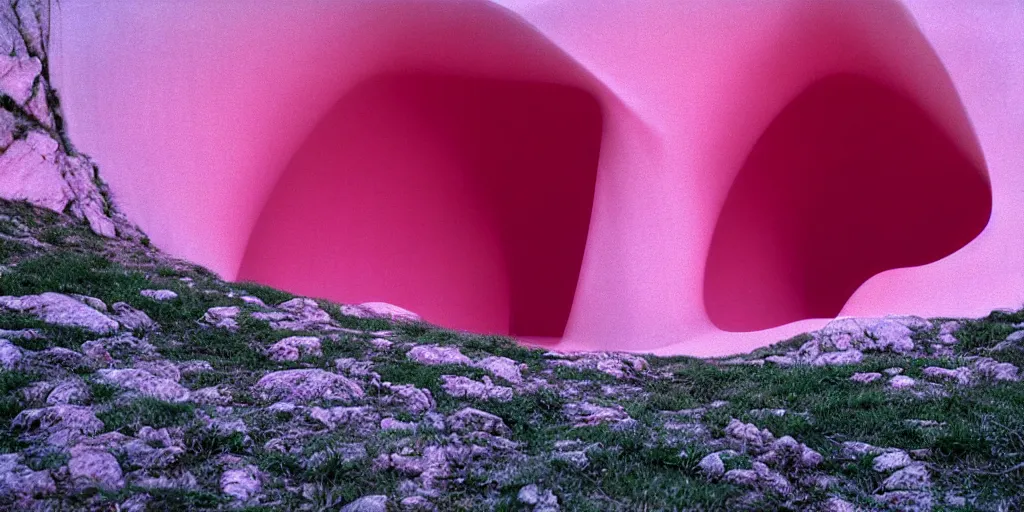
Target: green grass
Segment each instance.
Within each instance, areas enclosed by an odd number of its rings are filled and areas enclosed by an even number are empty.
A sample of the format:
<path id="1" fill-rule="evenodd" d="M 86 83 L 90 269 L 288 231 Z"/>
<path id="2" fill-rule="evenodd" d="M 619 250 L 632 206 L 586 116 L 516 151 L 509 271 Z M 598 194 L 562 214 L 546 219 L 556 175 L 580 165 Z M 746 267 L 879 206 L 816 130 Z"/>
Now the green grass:
<path id="1" fill-rule="evenodd" d="M 125 403 L 114 404 L 106 410 L 97 413 L 97 417 L 104 423 L 104 431 L 119 431 L 127 435 L 133 435 L 141 426 L 167 427 L 183 425 L 189 422 L 194 416 L 195 405 L 188 403 L 173 403 L 149 397 L 139 397 Z"/>

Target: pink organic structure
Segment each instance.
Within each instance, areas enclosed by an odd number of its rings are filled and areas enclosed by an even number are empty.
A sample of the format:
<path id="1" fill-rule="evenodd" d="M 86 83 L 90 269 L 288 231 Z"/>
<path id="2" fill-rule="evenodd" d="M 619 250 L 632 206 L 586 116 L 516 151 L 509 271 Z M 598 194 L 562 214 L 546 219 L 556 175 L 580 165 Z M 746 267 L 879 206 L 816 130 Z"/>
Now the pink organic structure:
<path id="1" fill-rule="evenodd" d="M 162 247 L 233 278 L 254 279 L 301 293 L 349 302 L 390 301 L 443 325 L 519 336 L 563 348 L 619 349 L 709 355 L 743 351 L 815 327 L 834 315 L 974 315 L 1024 302 L 1024 7 L 1014 2 L 937 2 L 926 0 L 723 2 L 572 0 L 164 3 L 63 1 L 56 76 L 74 140 L 97 160 L 124 210 Z"/>

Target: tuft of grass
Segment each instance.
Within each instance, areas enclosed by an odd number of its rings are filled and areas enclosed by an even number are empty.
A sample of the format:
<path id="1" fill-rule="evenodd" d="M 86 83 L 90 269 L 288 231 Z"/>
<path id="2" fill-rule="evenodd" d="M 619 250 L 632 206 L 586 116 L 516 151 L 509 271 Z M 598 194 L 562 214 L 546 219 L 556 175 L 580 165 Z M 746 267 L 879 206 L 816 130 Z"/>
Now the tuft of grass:
<path id="1" fill-rule="evenodd" d="M 104 411 L 97 413 L 97 417 L 104 423 L 105 431 L 119 431 L 128 435 L 132 435 L 143 426 L 150 426 L 156 428 L 178 426 L 188 423 L 194 416 L 195 405 L 188 403 L 174 403 L 148 397 L 140 397 L 123 404 L 118 404 Z"/>

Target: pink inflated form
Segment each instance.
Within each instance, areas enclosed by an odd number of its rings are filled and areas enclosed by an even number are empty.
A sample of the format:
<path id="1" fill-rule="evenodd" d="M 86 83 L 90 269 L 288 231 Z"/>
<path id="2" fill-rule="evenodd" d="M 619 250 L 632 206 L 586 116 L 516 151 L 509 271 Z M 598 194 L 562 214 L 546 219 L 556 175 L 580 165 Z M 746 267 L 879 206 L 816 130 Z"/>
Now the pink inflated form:
<path id="1" fill-rule="evenodd" d="M 160 247 L 235 279 L 256 280 L 301 294 L 349 302 L 392 302 L 446 327 L 505 334 L 556 348 L 717 355 L 749 350 L 819 326 L 836 315 L 906 314 L 972 316 L 1024 303 L 1024 82 L 1024 6 L 1013 1 L 949 2 L 925 0 L 776 1 L 772 2 L 566 0 L 265 2 L 231 1 L 198 3 L 61 1 L 53 67 L 73 141 L 96 160 L 122 208 Z"/>

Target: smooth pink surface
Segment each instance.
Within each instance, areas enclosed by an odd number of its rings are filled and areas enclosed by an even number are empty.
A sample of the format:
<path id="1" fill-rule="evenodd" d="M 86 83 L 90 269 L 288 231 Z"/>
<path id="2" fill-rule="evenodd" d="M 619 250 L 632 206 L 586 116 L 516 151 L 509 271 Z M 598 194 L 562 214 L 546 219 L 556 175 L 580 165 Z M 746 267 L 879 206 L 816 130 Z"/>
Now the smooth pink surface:
<path id="1" fill-rule="evenodd" d="M 485 2 L 193 2 L 67 0 L 63 3 L 54 66 L 73 141 L 95 157 L 124 210 L 162 247 L 235 279 L 242 272 L 302 292 L 354 301 L 389 300 L 438 321 L 504 331 L 546 336 L 568 317 L 558 348 L 620 349 L 708 355 L 743 351 L 822 324 L 820 317 L 755 332 L 735 332 L 813 316 L 882 314 L 975 315 L 1024 303 L 1024 61 L 1024 9 L 1018 1 L 784 1 L 770 2 L 565 0 Z M 595 129 L 586 116 L 549 116 L 537 133 L 499 124 L 475 133 L 502 96 L 543 106 L 557 93 L 535 91 L 544 84 L 594 100 L 601 113 L 599 142 L 579 133 L 576 149 L 519 156 L 539 167 L 522 173 L 492 172 L 517 145 L 566 128 Z M 837 120 L 833 132 L 809 131 L 799 120 L 800 104 L 815 101 L 812 85 L 837 74 L 856 75 L 870 92 L 846 92 L 872 106 L 898 96 L 896 125 L 930 127 L 915 135 L 869 119 L 879 130 L 852 130 Z M 838 156 L 849 149 L 796 151 L 805 132 L 808 139 L 846 133 L 866 149 L 898 141 L 875 166 L 847 179 L 825 169 L 857 170 Z M 827 221 L 809 222 L 800 209 L 777 206 L 812 193 L 803 175 L 827 176 L 826 189 L 851 179 L 857 192 L 842 196 L 850 208 L 879 200 L 883 207 L 857 216 L 835 203 L 814 205 Z M 403 94 L 401 82 L 370 87 L 393 74 L 449 76 L 478 99 L 465 102 L 442 91 Z M 758 198 L 792 244 L 739 237 L 755 209 L 744 197 Z M 542 214 L 524 204 L 548 174 L 569 203 Z M 797 262 L 800 275 L 820 286 L 807 306 L 799 280 L 779 278 L 779 264 Z M 751 293 L 735 292 L 740 268 L 759 279 Z M 365 131 L 341 113 L 374 107 Z M 372 164 L 381 181 L 347 167 L 321 176 L 332 165 Z M 439 122 L 437 111 L 473 104 L 483 107 Z M 357 133 L 370 147 L 353 149 L 333 133 Z M 794 153 L 818 157 L 830 165 L 788 165 Z M 824 249 L 798 237 L 808 229 L 828 241 Z M 561 176 L 540 154 L 572 164 Z M 472 147 L 486 147 L 494 163 L 469 157 Z M 581 212 L 591 209 L 580 258 Z M 767 295 L 784 307 L 754 312 Z M 416 115 L 395 106 L 418 95 Z M 347 182 L 366 192 L 390 184 L 376 197 L 343 188 Z M 439 185 L 463 179 L 482 180 L 462 188 Z M 744 251 L 753 264 L 737 265 L 736 251 Z M 526 92 L 493 92 L 519 83 Z M 424 252 L 421 257 L 401 249 L 403 242 Z M 596 169 L 586 159 L 599 143 Z M 289 265 L 289 253 L 309 259 Z M 426 198 L 440 193 L 442 208 Z M 568 314 L 565 297 L 575 289 Z"/>

